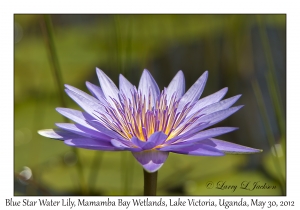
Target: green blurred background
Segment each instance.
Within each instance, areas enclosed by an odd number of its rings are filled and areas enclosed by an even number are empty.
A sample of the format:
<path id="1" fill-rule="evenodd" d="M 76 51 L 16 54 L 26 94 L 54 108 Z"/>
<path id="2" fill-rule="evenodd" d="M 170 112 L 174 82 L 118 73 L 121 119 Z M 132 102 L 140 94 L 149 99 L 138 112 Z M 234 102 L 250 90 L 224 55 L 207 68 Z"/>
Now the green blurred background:
<path id="1" fill-rule="evenodd" d="M 143 195 L 143 173 L 142 168 L 129 152 L 105 152 L 71 148 L 59 141 L 48 139 L 38 135 L 37 130 L 55 127 L 54 123 L 64 121 L 63 117 L 56 112 L 54 108 L 65 106 L 76 109 L 80 109 L 65 93 L 61 94 L 64 89 L 62 83 L 71 85 L 86 91 L 85 80 L 100 85 L 96 76 L 95 67 L 100 67 L 117 85 L 120 72 L 136 86 L 144 68 L 148 69 L 156 80 L 160 88 L 166 87 L 178 70 L 184 70 L 187 90 L 205 70 L 209 70 L 209 77 L 203 96 L 211 94 L 224 87 L 230 87 L 225 98 L 240 94 L 244 95 L 236 104 L 245 104 L 244 108 L 218 125 L 240 127 L 238 131 L 219 137 L 222 139 L 247 146 L 263 149 L 263 153 L 251 155 L 227 155 L 223 157 L 202 157 L 171 154 L 159 172 L 158 181 L 158 195 L 286 195 L 286 189 L 286 99 L 286 15 L 45 15 L 30 15 L 16 14 L 14 18 L 14 185 L 15 195 Z M 245 190 L 239 188 L 243 181 L 249 182 L 251 186 L 257 181 L 260 185 L 271 186 L 270 189 Z M 218 182 L 238 186 L 235 191 L 228 189 L 217 189 Z M 212 189 L 207 188 L 207 182 L 215 183 Z"/>

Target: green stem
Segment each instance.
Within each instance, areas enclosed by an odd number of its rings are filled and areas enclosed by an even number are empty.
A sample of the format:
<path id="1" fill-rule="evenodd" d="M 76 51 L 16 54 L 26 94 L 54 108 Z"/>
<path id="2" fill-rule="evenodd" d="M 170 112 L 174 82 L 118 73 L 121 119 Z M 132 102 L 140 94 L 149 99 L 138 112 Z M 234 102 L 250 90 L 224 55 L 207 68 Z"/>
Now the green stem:
<path id="1" fill-rule="evenodd" d="M 148 172 L 144 170 L 144 195 L 147 196 L 154 196 L 156 195 L 157 181 L 157 176 L 158 172 L 157 171 L 153 173 L 148 173 Z"/>
<path id="2" fill-rule="evenodd" d="M 278 174 L 279 174 L 282 187 L 283 191 L 283 195 L 285 195 L 286 194 L 285 189 L 285 179 L 282 173 L 282 169 L 280 163 L 279 158 L 276 147 L 275 146 L 276 144 L 275 139 L 271 126 L 271 124 L 267 115 L 267 111 L 265 107 L 266 107 L 264 103 L 263 96 L 262 94 L 258 83 L 257 80 L 253 80 L 252 83 L 252 87 L 254 91 L 255 96 L 257 101 L 259 110 L 262 117 L 263 123 L 265 127 L 268 141 L 269 141 L 269 145 L 274 148 L 275 157 L 273 156 L 272 155 L 272 160 L 274 165 L 276 169 Z"/>
<path id="3" fill-rule="evenodd" d="M 52 69 L 53 75 L 55 79 L 56 85 L 58 89 L 59 99 L 60 97 L 60 103 L 62 107 L 66 107 L 66 102 L 64 98 L 64 93 L 61 87 L 63 87 L 63 79 L 61 75 L 61 70 L 55 45 L 53 27 L 50 15 L 43 15 L 42 27 L 42 29 L 45 39 L 47 47 L 49 51 L 49 56 L 50 62 L 52 65 Z M 82 194 L 85 195 L 87 194 L 87 190 L 83 174 L 83 167 L 80 161 L 79 154 L 77 148 L 72 148 L 72 150 L 76 155 L 78 159 L 77 165 L 77 169 L 79 174 L 82 191 Z M 70 121 L 68 119 L 64 117 L 64 121 L 66 122 Z"/>
<path id="4" fill-rule="evenodd" d="M 117 66 L 118 72 L 122 72 L 120 73 L 124 74 L 123 69 L 124 69 L 122 63 L 123 65 L 122 52 L 122 40 L 120 28 L 120 22 L 119 18 L 121 18 L 117 15 L 112 16 L 114 17 L 115 34 L 116 44 L 116 54 Z"/>
<path id="5" fill-rule="evenodd" d="M 51 19 L 50 15 L 44 15 L 44 20 L 43 29 L 47 46 L 49 51 L 49 56 L 52 66 L 52 70 L 56 83 L 58 89 L 58 93 L 60 98 L 60 102 L 62 106 L 62 107 L 66 107 L 66 102 L 65 102 L 63 89 L 60 87 L 63 87 L 63 80 L 61 75 L 61 71 L 55 46 L 54 41 L 53 32 L 53 28 Z"/>
<path id="6" fill-rule="evenodd" d="M 285 128 L 285 118 L 283 114 L 282 101 L 280 97 L 280 93 L 278 84 L 276 76 L 275 68 L 272 53 L 271 46 L 268 37 L 265 25 L 264 24 L 264 20 L 261 15 L 256 15 L 258 23 L 260 36 L 261 38 L 265 56 L 267 63 L 268 68 L 267 75 L 267 80 L 269 91 L 271 95 L 271 99 L 272 99 L 275 110 L 275 112 L 280 131 L 282 136 L 285 136 L 286 133 Z"/>

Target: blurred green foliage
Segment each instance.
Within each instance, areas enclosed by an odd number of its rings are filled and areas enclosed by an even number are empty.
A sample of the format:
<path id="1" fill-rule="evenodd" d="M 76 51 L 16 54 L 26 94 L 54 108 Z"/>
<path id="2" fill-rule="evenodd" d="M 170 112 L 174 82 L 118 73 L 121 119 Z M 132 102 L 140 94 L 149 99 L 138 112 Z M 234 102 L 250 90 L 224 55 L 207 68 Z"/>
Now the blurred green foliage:
<path id="1" fill-rule="evenodd" d="M 145 67 L 151 72 L 161 88 L 167 85 L 178 70 L 182 69 L 186 78 L 186 90 L 208 68 L 210 76 L 203 96 L 210 94 L 224 87 L 229 86 L 228 97 L 242 93 L 244 97 L 237 103 L 247 105 L 242 110 L 220 124 L 228 126 L 239 126 L 240 130 L 220 138 L 233 142 L 265 150 L 262 154 L 248 155 L 228 155 L 224 157 L 196 157 L 172 154 L 159 171 L 158 182 L 158 195 L 285 195 L 285 164 L 286 160 L 285 149 L 285 104 L 286 20 L 286 15 L 51 15 L 53 39 L 63 82 L 87 91 L 85 80 L 98 84 L 94 67 L 99 67 L 118 84 L 118 73 L 123 74 L 136 86 L 142 71 Z M 65 87 L 58 87 L 51 58 L 52 53 L 47 44 L 47 34 L 43 15 L 14 15 L 15 36 L 14 67 L 14 107 L 15 111 L 14 130 L 14 167 L 16 176 L 14 185 L 15 195 L 142 195 L 143 180 L 142 169 L 129 152 L 105 152 L 79 149 L 75 150 L 58 141 L 44 138 L 37 134 L 37 130 L 54 127 L 55 123 L 65 120 L 54 109 L 62 105 L 58 93 Z M 217 183 L 225 180 L 227 184 L 240 186 L 243 181 L 266 183 L 276 187 L 275 189 L 245 190 L 241 189 L 233 190 L 209 189 L 205 186 L 209 182 Z M 26 182 L 20 182 L 18 175 L 25 165 L 32 170 L 32 177 Z M 252 87 L 253 81 L 257 82 L 262 98 L 258 102 Z M 79 110 L 78 106 L 64 95 L 68 107 Z M 269 126 L 272 134 L 272 143 L 266 139 Z M 278 148 L 277 157 L 273 156 L 272 149 Z M 266 110 L 260 112 L 262 105 Z M 265 113 L 267 120 L 262 119 Z M 266 78 L 267 73 L 272 76 Z M 82 174 L 78 173 L 78 166 Z"/>

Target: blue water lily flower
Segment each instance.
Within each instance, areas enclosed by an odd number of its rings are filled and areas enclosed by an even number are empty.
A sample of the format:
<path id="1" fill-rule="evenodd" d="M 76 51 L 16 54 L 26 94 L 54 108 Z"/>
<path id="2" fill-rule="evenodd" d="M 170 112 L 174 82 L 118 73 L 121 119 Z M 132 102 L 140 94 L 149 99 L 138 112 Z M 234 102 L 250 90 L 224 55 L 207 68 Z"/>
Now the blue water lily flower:
<path id="1" fill-rule="evenodd" d="M 237 101 L 241 95 L 222 100 L 228 89 L 224 88 L 215 93 L 205 97 L 199 100 L 207 81 L 208 71 L 204 72 L 196 82 L 185 93 L 185 79 L 182 71 L 178 72 L 167 87 L 161 91 L 148 70 L 144 70 L 137 88 L 128 81 L 124 76 L 120 75 L 119 80 L 119 89 L 103 71 L 96 68 L 101 87 L 86 82 L 87 87 L 93 96 L 69 85 L 65 85 L 67 94 L 84 110 L 83 112 L 67 108 L 56 108 L 59 113 L 73 121 L 75 123 L 56 123 L 57 129 L 39 130 L 40 135 L 50 138 L 63 140 L 66 145 L 88 149 L 110 151 L 130 151 L 147 172 L 155 172 L 164 164 L 170 152 L 189 155 L 204 156 L 222 156 L 226 153 L 254 153 L 262 151 L 213 138 L 235 130 L 237 127 L 219 127 L 207 129 L 239 110 L 242 106 L 230 107 Z"/>

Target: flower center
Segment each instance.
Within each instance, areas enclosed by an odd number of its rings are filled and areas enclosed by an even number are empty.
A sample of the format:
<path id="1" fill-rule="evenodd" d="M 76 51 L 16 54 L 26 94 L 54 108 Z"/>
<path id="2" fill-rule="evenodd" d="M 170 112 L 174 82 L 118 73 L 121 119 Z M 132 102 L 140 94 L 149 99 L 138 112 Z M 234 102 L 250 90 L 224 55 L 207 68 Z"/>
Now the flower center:
<path id="1" fill-rule="evenodd" d="M 175 94 L 171 97 L 170 101 L 167 101 L 167 97 L 163 90 L 159 97 L 155 101 L 149 93 L 148 101 L 146 101 L 146 97 L 141 93 L 134 90 L 130 98 L 122 93 L 119 94 L 120 98 L 120 102 L 112 98 L 114 104 L 106 106 L 106 114 L 100 114 L 100 119 L 105 127 L 116 132 L 126 139 L 130 139 L 134 136 L 145 142 L 154 132 L 161 131 L 165 133 L 168 137 L 167 140 L 173 138 L 181 133 L 195 121 L 197 117 L 190 117 L 186 120 L 186 116 L 193 106 L 186 104 L 184 108 L 179 112 L 177 111 L 180 100 L 177 100 Z"/>

